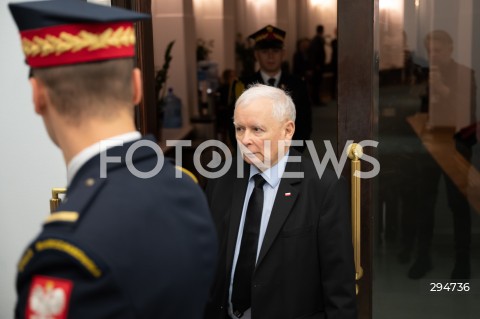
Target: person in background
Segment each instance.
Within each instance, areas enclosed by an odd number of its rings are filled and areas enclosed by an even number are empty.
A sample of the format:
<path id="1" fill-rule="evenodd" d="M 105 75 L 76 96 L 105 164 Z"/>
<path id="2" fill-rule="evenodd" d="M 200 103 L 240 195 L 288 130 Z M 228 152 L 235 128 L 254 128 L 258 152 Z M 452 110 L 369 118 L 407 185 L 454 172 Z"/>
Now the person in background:
<path id="1" fill-rule="evenodd" d="M 281 68 L 285 53 L 284 44 L 286 32 L 271 25 L 265 27 L 250 35 L 250 37 L 255 43 L 254 47 L 255 57 L 259 65 L 259 69 L 253 76 L 242 78 L 241 80 L 246 88 L 253 84 L 260 83 L 280 88 L 285 91 L 290 93 L 295 105 L 297 116 L 295 122 L 296 129 L 292 140 L 303 141 L 303 145 L 292 146 L 302 153 L 305 148 L 305 140 L 310 140 L 312 129 L 312 123 L 311 106 L 308 97 L 307 87 L 304 81 L 296 76 L 283 73 Z"/>
<path id="2" fill-rule="evenodd" d="M 332 80 L 333 82 L 331 94 L 333 100 L 337 98 L 338 75 L 338 33 L 336 27 L 335 30 L 335 37 L 331 42 L 330 44 L 332 51 L 331 59 L 330 64 L 330 69 L 333 75 L 333 79 Z"/>
<path id="3" fill-rule="evenodd" d="M 218 133 L 220 139 L 225 143 L 228 139 L 228 123 L 230 123 L 233 116 L 232 108 L 228 107 L 231 105 L 232 94 L 230 90 L 234 81 L 237 80 L 237 76 L 235 70 L 231 69 L 225 69 L 222 74 L 220 86 L 217 90 L 218 97 L 217 101 L 216 120 L 216 129 Z M 230 145 L 232 141 L 228 141 Z"/>
<path id="4" fill-rule="evenodd" d="M 56 211 L 47 217 L 40 233 L 27 248 L 18 264 L 16 318 L 156 318 L 189 319 L 201 317 L 207 300 L 210 283 L 213 278 L 217 249 L 215 230 L 204 194 L 198 185 L 158 154 L 157 143 L 152 136 L 142 137 L 135 127 L 134 107 L 142 98 L 141 72 L 134 66 L 135 38 L 134 21 L 149 19 L 150 16 L 126 10 L 78 1 L 53 0 L 47 1 L 10 3 L 10 10 L 19 29 L 27 64 L 31 67 L 30 81 L 35 112 L 40 115 L 51 139 L 61 149 L 67 167 L 68 189 L 65 198 Z"/>
<path id="5" fill-rule="evenodd" d="M 206 192 L 220 241 L 219 261 L 210 299 L 206 310 L 205 319 L 236 318 L 248 319 L 269 318 L 281 319 L 304 318 L 333 318 L 352 319 L 357 318 L 355 287 L 355 273 L 353 257 L 348 188 L 346 181 L 328 169 L 319 177 L 311 159 L 304 156 L 290 146 L 295 130 L 295 107 L 291 98 L 284 90 L 258 83 L 246 90 L 236 101 L 234 116 L 236 136 L 241 152 L 226 174 L 218 178 L 208 180 Z"/>
<path id="6" fill-rule="evenodd" d="M 325 71 L 326 55 L 325 46 L 324 29 L 324 25 L 318 25 L 316 29 L 316 33 L 315 37 L 311 41 L 309 51 L 310 66 L 312 69 L 312 75 L 311 88 L 312 86 L 311 95 L 312 103 L 315 105 L 323 105 L 321 98 L 323 75 Z"/>
<path id="7" fill-rule="evenodd" d="M 308 49 L 311 41 L 307 38 L 303 38 L 297 41 L 297 47 L 293 57 L 293 74 L 307 82 L 309 70 Z"/>

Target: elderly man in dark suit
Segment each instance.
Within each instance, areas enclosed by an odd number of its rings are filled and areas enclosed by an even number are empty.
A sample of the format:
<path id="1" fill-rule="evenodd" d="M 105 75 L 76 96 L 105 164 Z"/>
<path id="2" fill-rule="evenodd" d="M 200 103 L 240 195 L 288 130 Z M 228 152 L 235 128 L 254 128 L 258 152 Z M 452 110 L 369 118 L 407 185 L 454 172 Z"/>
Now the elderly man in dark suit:
<path id="1" fill-rule="evenodd" d="M 177 178 L 176 168 L 164 159 L 153 137 L 142 138 L 135 128 L 134 107 L 141 99 L 141 74 L 134 64 L 135 42 L 134 22 L 150 16 L 117 8 L 96 5 L 74 0 L 51 1 L 10 3 L 12 14 L 19 28 L 27 63 L 32 68 L 31 85 L 35 111 L 42 117 L 50 137 L 61 150 L 67 165 L 68 189 L 66 198 L 54 213 L 48 216 L 40 233 L 27 248 L 18 265 L 16 318 L 159 318 L 190 319 L 202 317 L 214 271 L 217 250 L 215 230 L 203 191 L 189 177 Z"/>
<path id="2" fill-rule="evenodd" d="M 258 84 L 246 90 L 237 100 L 234 115 L 235 130 L 243 161 L 234 166 L 222 177 L 208 181 L 206 192 L 220 239 L 220 254 L 217 272 L 205 318 L 212 319 L 238 318 L 251 319 L 335 318 L 350 319 L 356 318 L 356 306 L 354 269 L 347 183 L 328 170 L 319 177 L 313 162 L 289 146 L 295 131 L 295 107 L 290 97 L 281 89 Z"/>

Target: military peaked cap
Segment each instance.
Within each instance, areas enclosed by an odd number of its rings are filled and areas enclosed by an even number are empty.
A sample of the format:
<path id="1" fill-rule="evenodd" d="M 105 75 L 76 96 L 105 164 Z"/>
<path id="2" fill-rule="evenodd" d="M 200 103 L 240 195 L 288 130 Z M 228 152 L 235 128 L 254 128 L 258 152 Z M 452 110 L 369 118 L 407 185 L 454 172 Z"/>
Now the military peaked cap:
<path id="1" fill-rule="evenodd" d="M 271 25 L 268 25 L 263 28 L 259 30 L 248 37 L 255 41 L 255 49 L 281 48 L 283 49 L 286 32 L 282 30 Z"/>
<path id="2" fill-rule="evenodd" d="M 9 8 L 20 32 L 23 50 L 26 57 L 26 63 L 32 67 L 48 67 L 121 58 L 133 57 L 135 53 L 135 34 L 133 22 L 144 19 L 150 19 L 148 15 L 119 8 L 93 4 L 78 0 L 52 0 L 30 2 L 10 3 Z"/>

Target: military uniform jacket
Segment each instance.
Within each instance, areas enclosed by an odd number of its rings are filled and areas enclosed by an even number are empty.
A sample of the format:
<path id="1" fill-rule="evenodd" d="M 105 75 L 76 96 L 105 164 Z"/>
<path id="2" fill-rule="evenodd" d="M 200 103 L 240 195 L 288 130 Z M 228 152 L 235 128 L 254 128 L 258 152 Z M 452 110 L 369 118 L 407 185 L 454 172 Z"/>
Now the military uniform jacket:
<path id="1" fill-rule="evenodd" d="M 176 179 L 174 166 L 165 159 L 162 169 L 151 178 L 138 178 L 126 166 L 127 151 L 133 143 L 128 143 L 123 146 L 110 149 L 106 152 L 109 158 L 118 157 L 122 162 L 106 164 L 107 178 L 100 178 L 101 158 L 99 154 L 81 167 L 69 186 L 65 201 L 60 205 L 58 211 L 48 218 L 40 234 L 27 249 L 19 264 L 17 283 L 18 301 L 15 314 L 17 318 L 180 318 L 189 319 L 201 317 L 203 312 L 215 266 L 217 249 L 216 237 L 205 197 L 200 188 L 186 175 Z M 157 166 L 159 158 L 151 147 L 140 147 L 133 152 L 132 163 L 139 172 L 150 172 Z"/>
<path id="2" fill-rule="evenodd" d="M 347 182 L 342 178 L 338 179 L 333 171 L 326 169 L 320 179 L 311 159 L 302 156 L 301 162 L 288 162 L 284 172 L 303 173 L 304 177 L 286 178 L 282 177 L 274 202 L 271 214 L 252 278 L 251 295 L 251 311 L 252 319 L 323 319 L 327 318 L 350 319 L 357 318 L 355 287 L 355 276 Z M 242 179 L 238 177 L 235 162 L 231 170 L 222 177 L 208 181 L 206 192 L 216 226 L 220 243 L 219 261 L 210 299 L 206 311 L 205 319 L 225 319 L 227 314 L 229 290 L 233 259 L 249 174 L 249 165 L 245 165 Z M 299 156 L 299 153 L 292 149 L 289 156 Z"/>
<path id="3" fill-rule="evenodd" d="M 280 88 L 289 93 L 295 105 L 296 111 L 295 130 L 292 140 L 310 140 L 312 129 L 312 112 L 306 85 L 304 81 L 295 76 L 282 72 L 278 86 Z M 245 88 L 253 84 L 259 83 L 269 85 L 264 83 L 260 72 L 256 72 L 254 76 L 242 80 L 245 85 Z"/>

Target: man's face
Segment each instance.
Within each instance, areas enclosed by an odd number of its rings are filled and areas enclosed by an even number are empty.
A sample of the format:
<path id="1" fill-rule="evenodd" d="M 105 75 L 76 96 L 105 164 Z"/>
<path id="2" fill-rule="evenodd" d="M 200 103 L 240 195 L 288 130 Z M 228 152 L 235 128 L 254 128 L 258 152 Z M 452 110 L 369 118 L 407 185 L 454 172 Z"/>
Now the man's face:
<path id="1" fill-rule="evenodd" d="M 290 120 L 284 120 L 280 121 L 275 118 L 272 113 L 272 101 L 265 99 L 259 99 L 246 106 L 242 105 L 236 108 L 235 107 L 234 120 L 237 140 L 244 159 L 248 163 L 254 165 L 262 171 L 276 164 L 279 159 L 279 141 L 291 141 L 294 130 L 294 123 Z M 288 147 L 282 147 L 282 154 L 286 153 Z"/>
<path id="2" fill-rule="evenodd" d="M 255 57 L 259 63 L 260 67 L 264 72 L 269 73 L 273 75 L 277 73 L 280 70 L 284 55 L 284 50 L 277 48 L 271 48 L 267 49 L 261 49 L 255 50 Z"/>
<path id="3" fill-rule="evenodd" d="M 429 57 L 429 61 L 431 65 L 443 65 L 447 63 L 451 60 L 451 56 L 453 48 L 449 45 L 440 41 L 431 40 L 427 43 L 426 47 Z"/>

